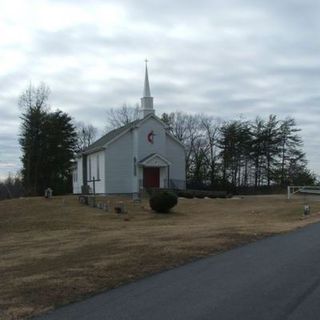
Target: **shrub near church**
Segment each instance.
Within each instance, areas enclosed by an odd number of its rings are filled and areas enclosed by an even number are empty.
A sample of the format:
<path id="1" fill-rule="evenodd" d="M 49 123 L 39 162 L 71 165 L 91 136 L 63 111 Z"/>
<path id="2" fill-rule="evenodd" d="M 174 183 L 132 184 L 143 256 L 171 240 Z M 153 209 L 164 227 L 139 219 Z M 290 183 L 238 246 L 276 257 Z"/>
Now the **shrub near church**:
<path id="1" fill-rule="evenodd" d="M 174 207 L 177 204 L 178 200 L 177 196 L 173 193 L 168 191 L 160 191 L 151 196 L 150 201 L 150 206 L 155 212 L 160 213 L 166 213 L 170 212 L 170 209 Z"/>

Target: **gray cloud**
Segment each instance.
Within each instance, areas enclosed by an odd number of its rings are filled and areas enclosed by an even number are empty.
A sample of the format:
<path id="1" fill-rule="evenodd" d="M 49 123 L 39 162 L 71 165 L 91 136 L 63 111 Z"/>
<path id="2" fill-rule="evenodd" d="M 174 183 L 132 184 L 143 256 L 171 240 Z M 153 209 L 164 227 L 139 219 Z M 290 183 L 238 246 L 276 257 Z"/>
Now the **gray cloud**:
<path id="1" fill-rule="evenodd" d="M 2 47 L 9 58 L 16 57 L 10 68 L 0 68 L 0 160 L 4 165 L 0 166 L 0 176 L 20 166 L 17 136 L 19 129 L 19 111 L 17 107 L 18 96 L 30 81 L 34 82 L 45 81 L 52 89 L 50 102 L 53 108 L 59 108 L 71 114 L 76 121 L 80 120 L 90 122 L 103 130 L 105 125 L 106 109 L 127 103 L 132 105 L 139 101 L 143 80 L 143 60 L 147 55 L 151 61 L 149 65 L 151 88 L 158 114 L 178 110 L 192 112 L 201 112 L 227 119 L 242 117 L 252 119 L 259 115 L 277 114 L 281 118 L 294 116 L 302 130 L 305 148 L 312 169 L 320 173 L 320 152 L 317 147 L 319 143 L 317 128 L 320 119 L 319 108 L 320 63 L 318 57 L 320 46 L 318 39 L 320 28 L 319 12 L 320 3 L 315 0 L 300 1 L 296 0 L 272 1 L 241 0 L 221 1 L 169 1 L 147 0 L 139 1 L 127 0 L 108 2 L 123 13 L 110 24 L 106 17 L 110 12 L 104 1 L 91 1 L 89 7 L 87 1 L 60 0 L 48 1 L 43 13 L 50 17 L 52 6 L 61 5 L 61 13 L 69 14 L 71 23 L 63 19 L 50 28 L 36 20 L 31 24 L 26 20 L 14 22 L 28 32 L 28 45 L 20 44 L 19 35 L 12 34 L 12 39 Z"/>

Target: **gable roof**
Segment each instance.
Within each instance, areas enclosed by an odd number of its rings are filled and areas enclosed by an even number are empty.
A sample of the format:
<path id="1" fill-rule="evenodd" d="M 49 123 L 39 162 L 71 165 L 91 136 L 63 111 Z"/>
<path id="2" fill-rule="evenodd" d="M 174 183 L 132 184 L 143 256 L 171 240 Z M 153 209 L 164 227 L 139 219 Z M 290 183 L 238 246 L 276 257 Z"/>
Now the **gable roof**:
<path id="1" fill-rule="evenodd" d="M 90 145 L 85 149 L 84 149 L 82 153 L 86 154 L 94 152 L 102 149 L 104 146 L 106 144 L 127 130 L 136 126 L 141 120 L 142 119 L 138 119 L 138 120 L 133 121 L 119 128 L 112 130 Z"/>
<path id="2" fill-rule="evenodd" d="M 157 153 L 151 153 L 151 154 L 140 160 L 139 163 L 140 165 L 144 165 L 148 163 L 151 160 L 155 158 L 158 158 L 163 161 L 166 165 L 170 165 L 172 163 L 169 160 Z"/>

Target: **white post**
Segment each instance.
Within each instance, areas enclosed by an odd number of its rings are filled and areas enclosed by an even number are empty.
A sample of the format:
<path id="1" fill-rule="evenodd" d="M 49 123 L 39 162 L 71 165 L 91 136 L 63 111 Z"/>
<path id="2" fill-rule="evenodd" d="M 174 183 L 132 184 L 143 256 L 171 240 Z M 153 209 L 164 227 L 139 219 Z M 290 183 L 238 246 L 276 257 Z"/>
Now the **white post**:
<path id="1" fill-rule="evenodd" d="M 287 197 L 289 201 L 290 198 L 290 186 L 288 186 L 287 189 Z"/>

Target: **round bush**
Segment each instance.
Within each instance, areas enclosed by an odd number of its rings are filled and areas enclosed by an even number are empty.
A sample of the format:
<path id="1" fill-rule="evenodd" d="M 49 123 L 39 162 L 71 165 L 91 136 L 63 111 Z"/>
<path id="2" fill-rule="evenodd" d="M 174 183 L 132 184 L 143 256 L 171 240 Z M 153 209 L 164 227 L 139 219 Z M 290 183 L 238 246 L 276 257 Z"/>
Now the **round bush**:
<path id="1" fill-rule="evenodd" d="M 194 196 L 192 192 L 188 191 L 179 191 L 178 194 L 179 198 L 180 197 L 191 199 L 195 197 Z"/>
<path id="2" fill-rule="evenodd" d="M 178 200 L 177 196 L 174 193 L 166 191 L 160 191 L 151 196 L 149 203 L 150 203 L 150 207 L 155 211 L 159 213 L 168 213 L 170 210 L 172 208 L 177 204 Z"/>
<path id="3" fill-rule="evenodd" d="M 206 195 L 203 193 L 199 193 L 201 192 L 197 193 L 196 192 L 195 197 L 201 199 L 205 198 Z"/>

